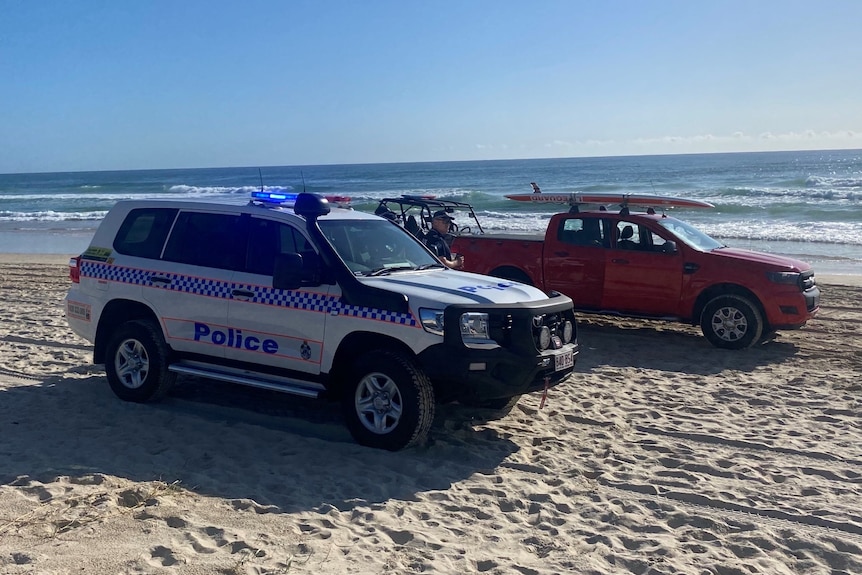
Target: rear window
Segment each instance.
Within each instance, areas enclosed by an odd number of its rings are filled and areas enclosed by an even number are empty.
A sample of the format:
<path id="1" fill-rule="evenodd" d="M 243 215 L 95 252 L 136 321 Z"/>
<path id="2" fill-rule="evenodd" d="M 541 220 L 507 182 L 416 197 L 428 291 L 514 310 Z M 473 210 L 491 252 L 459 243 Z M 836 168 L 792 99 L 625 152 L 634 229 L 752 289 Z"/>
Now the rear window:
<path id="1" fill-rule="evenodd" d="M 164 243 L 178 210 L 167 208 L 143 208 L 130 211 L 120 228 L 114 241 L 113 247 L 118 252 L 125 255 L 154 259 L 160 258 Z"/>

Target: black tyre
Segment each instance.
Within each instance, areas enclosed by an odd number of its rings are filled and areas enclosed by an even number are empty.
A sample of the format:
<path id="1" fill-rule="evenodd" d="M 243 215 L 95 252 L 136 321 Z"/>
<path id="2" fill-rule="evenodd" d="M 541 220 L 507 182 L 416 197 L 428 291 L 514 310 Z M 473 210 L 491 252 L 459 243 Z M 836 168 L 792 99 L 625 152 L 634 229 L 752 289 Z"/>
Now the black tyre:
<path id="1" fill-rule="evenodd" d="M 399 353 L 388 351 L 375 351 L 359 357 L 353 368 L 350 383 L 342 398 L 342 405 L 347 426 L 356 441 L 366 446 L 394 451 L 407 447 L 424 443 L 433 422 L 435 403 L 433 389 L 427 375 L 410 360 Z"/>
<path id="2" fill-rule="evenodd" d="M 176 375 L 168 370 L 169 350 L 158 326 L 150 320 L 135 320 L 122 324 L 107 342 L 105 367 L 108 383 L 115 394 L 122 400 L 134 402 L 145 402 L 157 399 L 164 395 L 176 379 Z"/>
<path id="3" fill-rule="evenodd" d="M 765 344 L 770 342 L 776 339 L 778 335 L 778 331 L 772 330 L 763 332 L 758 342 L 760 344 Z"/>
<path id="4" fill-rule="evenodd" d="M 709 301 L 704 308 L 701 317 L 701 328 L 706 338 L 716 347 L 733 350 L 748 348 L 760 339 L 764 323 L 759 308 L 744 296 L 730 294 L 716 297 Z"/>

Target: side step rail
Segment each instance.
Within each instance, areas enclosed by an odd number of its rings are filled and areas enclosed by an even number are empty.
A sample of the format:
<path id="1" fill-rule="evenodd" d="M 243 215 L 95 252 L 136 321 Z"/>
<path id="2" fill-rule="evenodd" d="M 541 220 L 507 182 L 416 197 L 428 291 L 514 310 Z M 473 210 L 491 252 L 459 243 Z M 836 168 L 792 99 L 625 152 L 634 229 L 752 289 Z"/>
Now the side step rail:
<path id="1" fill-rule="evenodd" d="M 315 399 L 319 398 L 321 390 L 311 388 L 301 382 L 293 380 L 284 380 L 286 383 L 276 383 L 272 381 L 252 376 L 226 372 L 180 364 L 173 364 L 168 367 L 169 371 L 176 373 L 195 376 L 253 387 Z"/>

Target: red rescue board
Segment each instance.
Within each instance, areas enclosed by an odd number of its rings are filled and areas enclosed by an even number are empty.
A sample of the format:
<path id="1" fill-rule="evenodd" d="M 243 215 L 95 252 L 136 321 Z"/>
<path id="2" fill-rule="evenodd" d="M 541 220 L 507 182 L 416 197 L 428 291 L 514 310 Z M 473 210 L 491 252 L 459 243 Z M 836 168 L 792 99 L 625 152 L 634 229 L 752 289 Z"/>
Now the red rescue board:
<path id="1" fill-rule="evenodd" d="M 569 193 L 547 193 L 542 192 L 538 193 L 505 195 L 505 197 L 516 201 L 542 203 L 587 204 L 598 204 L 602 205 L 615 204 L 634 206 L 655 206 L 685 208 L 714 208 L 712 204 L 703 201 L 663 196 L 640 195 L 636 194 L 590 193 L 573 192 Z"/>

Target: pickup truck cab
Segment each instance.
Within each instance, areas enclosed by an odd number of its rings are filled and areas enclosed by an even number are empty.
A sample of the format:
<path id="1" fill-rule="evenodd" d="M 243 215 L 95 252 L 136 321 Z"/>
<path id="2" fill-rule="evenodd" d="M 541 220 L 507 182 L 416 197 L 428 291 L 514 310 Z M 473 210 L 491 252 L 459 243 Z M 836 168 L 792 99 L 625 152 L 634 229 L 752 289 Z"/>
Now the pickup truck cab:
<path id="1" fill-rule="evenodd" d="M 179 373 L 314 398 L 325 397 L 340 401 L 349 431 L 360 444 L 393 450 L 421 443 L 429 431 L 437 403 L 454 401 L 499 410 L 509 409 L 522 394 L 560 384 L 572 374 L 578 351 L 573 303 L 567 296 L 547 293 L 520 283 L 446 269 L 414 236 L 381 216 L 330 207 L 327 200 L 305 192 L 294 197 L 262 192 L 246 205 L 167 201 L 120 201 L 107 213 L 86 251 L 70 261 L 71 286 L 66 298 L 66 317 L 73 331 L 94 344 L 94 363 L 104 363 L 109 387 L 124 401 L 147 402 L 163 395 Z"/>
<path id="2" fill-rule="evenodd" d="M 705 336 L 714 346 L 730 349 L 745 348 L 773 337 L 777 330 L 800 328 L 819 311 L 820 292 L 809 264 L 787 257 L 728 247 L 681 220 L 649 210 L 637 214 L 625 207 L 616 213 L 604 209 L 580 211 L 576 205 L 570 212 L 552 215 L 544 237 L 512 235 L 455 236 L 451 249 L 466 255 L 466 270 L 513 280 L 570 295 L 578 311 L 668 320 L 700 325 Z"/>

